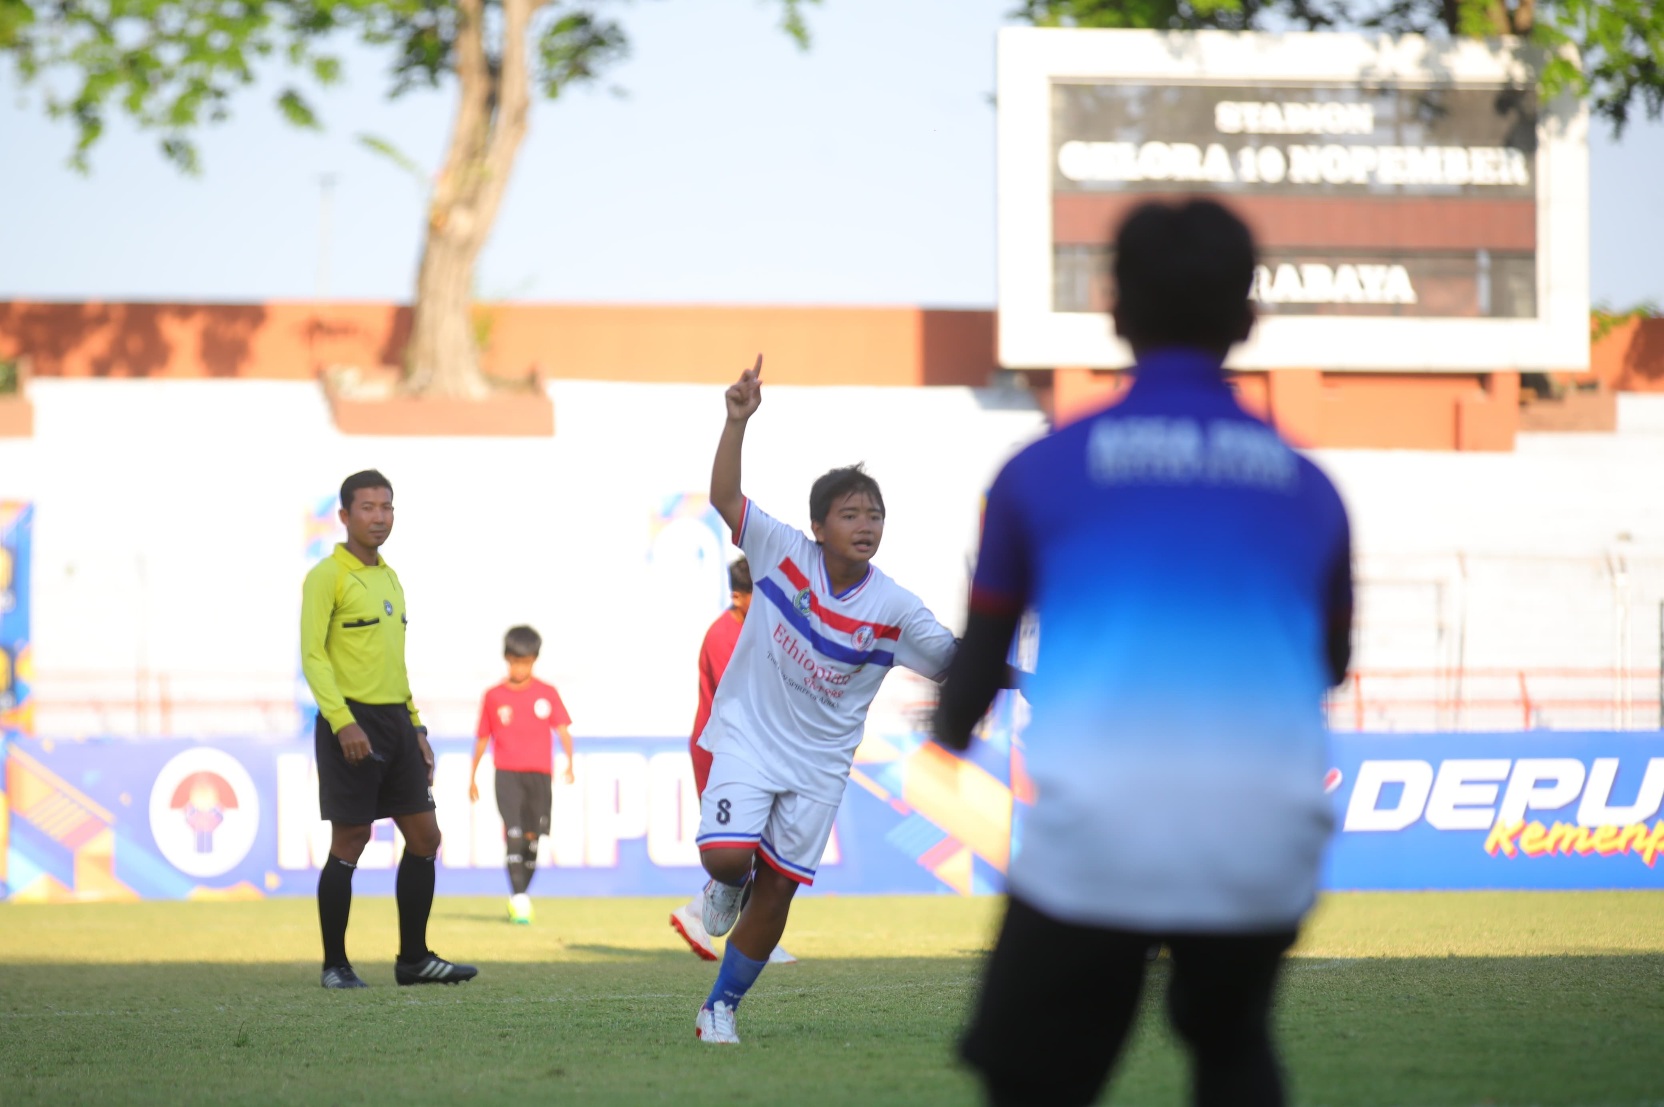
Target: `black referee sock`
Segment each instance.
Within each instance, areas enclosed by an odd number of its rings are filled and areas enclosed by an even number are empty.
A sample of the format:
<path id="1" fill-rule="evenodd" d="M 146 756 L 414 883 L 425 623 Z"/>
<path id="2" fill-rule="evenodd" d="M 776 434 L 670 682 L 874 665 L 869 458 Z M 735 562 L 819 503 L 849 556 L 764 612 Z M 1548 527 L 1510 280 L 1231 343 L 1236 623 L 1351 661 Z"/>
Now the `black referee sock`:
<path id="1" fill-rule="evenodd" d="M 435 857 L 420 857 L 405 849 L 397 872 L 395 891 L 399 919 L 400 947 L 399 960 L 409 963 L 423 960 L 428 952 L 425 935 L 435 890 Z"/>
<path id="2" fill-rule="evenodd" d="M 345 949 L 345 938 L 351 907 L 354 866 L 331 854 L 327 857 L 320 873 L 317 894 L 319 918 L 323 944 L 325 967 L 348 965 Z"/>

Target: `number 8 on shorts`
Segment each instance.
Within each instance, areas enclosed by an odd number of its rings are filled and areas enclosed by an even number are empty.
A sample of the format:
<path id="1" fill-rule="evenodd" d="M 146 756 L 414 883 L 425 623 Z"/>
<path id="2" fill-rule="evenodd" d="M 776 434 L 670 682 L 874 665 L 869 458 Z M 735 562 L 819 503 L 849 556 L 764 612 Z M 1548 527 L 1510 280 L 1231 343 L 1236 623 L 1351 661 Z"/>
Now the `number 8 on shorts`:
<path id="1" fill-rule="evenodd" d="M 697 844 L 701 851 L 719 849 L 756 849 L 763 862 L 788 878 L 804 885 L 810 884 L 833 829 L 838 806 L 781 789 L 748 762 L 720 752 L 713 759 L 711 772 L 703 798 Z"/>

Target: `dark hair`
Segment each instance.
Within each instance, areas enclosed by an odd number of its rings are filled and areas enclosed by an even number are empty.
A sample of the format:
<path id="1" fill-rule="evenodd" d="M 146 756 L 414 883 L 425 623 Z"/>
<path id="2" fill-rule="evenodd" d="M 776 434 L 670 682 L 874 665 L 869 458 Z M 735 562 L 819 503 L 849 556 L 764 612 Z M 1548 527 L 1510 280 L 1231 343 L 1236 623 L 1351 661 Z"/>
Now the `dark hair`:
<path id="1" fill-rule="evenodd" d="M 542 642 L 541 636 L 530 626 L 520 625 L 510 628 L 506 633 L 504 639 L 504 653 L 506 657 L 523 658 L 535 658 L 539 656 Z"/>
<path id="2" fill-rule="evenodd" d="M 885 512 L 882 494 L 877 481 L 866 473 L 862 464 L 858 463 L 852 466 L 831 470 L 816 480 L 811 489 L 809 503 L 811 522 L 824 523 L 834 503 L 850 495 L 865 493 L 875 502 L 881 514 Z"/>
<path id="3" fill-rule="evenodd" d="M 1117 299 L 1116 317 L 1123 337 L 1134 343 L 1197 345 L 1212 349 L 1226 349 L 1241 336 L 1257 259 L 1253 236 L 1243 221 L 1220 204 L 1209 200 L 1191 200 L 1176 204 L 1151 202 L 1140 205 L 1122 222 L 1115 239 L 1112 269 Z"/>
<path id="4" fill-rule="evenodd" d="M 748 593 L 753 592 L 753 581 L 748 560 L 742 556 L 729 565 L 728 574 L 731 592 Z"/>
<path id="5" fill-rule="evenodd" d="M 342 508 L 350 511 L 356 491 L 366 489 L 385 488 L 392 492 L 391 482 L 377 470 L 372 469 L 355 473 L 345 479 L 340 487 L 340 498 Z"/>

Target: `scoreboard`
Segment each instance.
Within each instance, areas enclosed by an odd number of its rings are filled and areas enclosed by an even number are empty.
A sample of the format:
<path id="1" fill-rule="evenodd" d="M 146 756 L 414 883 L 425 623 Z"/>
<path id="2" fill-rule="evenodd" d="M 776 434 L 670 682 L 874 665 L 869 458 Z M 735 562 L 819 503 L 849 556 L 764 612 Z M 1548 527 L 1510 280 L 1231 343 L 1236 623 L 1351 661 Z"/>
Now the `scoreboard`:
<path id="1" fill-rule="evenodd" d="M 1007 368 L 1123 367 L 1131 355 L 1109 332 L 1110 240 L 1120 218 L 1142 201 L 1201 194 L 1223 201 L 1250 223 L 1262 252 L 1251 290 L 1262 320 L 1255 339 L 1235 354 L 1233 367 L 1456 371 L 1580 369 L 1588 365 L 1587 116 L 1575 98 L 1540 103 L 1530 53 L 1519 44 L 1352 35 L 1009 29 L 1001 33 L 999 71 L 1000 354 Z"/>

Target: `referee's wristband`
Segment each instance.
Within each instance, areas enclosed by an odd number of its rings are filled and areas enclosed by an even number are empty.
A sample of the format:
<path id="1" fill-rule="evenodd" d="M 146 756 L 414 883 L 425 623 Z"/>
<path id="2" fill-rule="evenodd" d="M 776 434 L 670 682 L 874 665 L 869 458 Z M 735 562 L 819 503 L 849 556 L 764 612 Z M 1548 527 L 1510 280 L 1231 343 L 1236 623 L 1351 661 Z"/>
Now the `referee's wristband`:
<path id="1" fill-rule="evenodd" d="M 416 732 L 419 736 L 424 738 L 428 737 L 429 729 L 426 725 L 419 725 L 414 728 Z"/>

